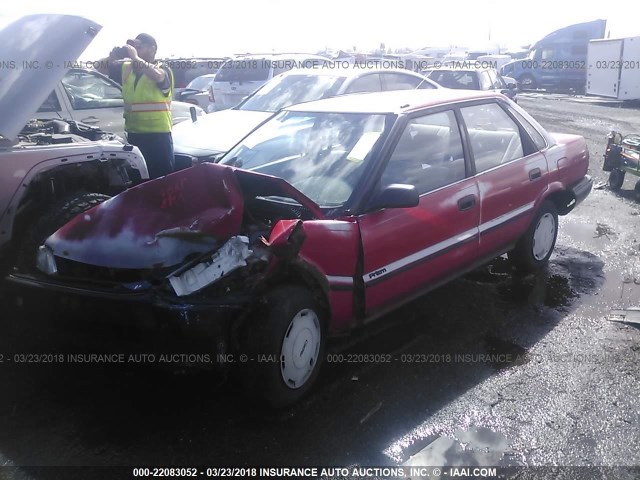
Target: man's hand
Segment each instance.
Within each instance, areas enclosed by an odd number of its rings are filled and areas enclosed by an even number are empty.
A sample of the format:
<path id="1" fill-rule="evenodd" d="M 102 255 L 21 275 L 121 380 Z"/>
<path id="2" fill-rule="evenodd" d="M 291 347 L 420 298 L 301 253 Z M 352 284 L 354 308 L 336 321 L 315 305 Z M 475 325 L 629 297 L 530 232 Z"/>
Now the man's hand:
<path id="1" fill-rule="evenodd" d="M 131 45 L 127 44 L 123 47 L 127 52 L 126 58 L 129 58 L 135 62 L 140 61 L 140 57 L 138 55 L 136 48 Z"/>

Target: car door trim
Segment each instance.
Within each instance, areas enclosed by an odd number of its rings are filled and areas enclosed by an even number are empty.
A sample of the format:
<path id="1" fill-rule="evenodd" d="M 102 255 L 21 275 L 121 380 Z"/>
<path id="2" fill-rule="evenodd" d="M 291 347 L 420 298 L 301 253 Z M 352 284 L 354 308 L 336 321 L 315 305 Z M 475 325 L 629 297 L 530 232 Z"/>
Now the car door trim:
<path id="1" fill-rule="evenodd" d="M 493 219 L 488 221 L 481 224 L 479 229 L 481 235 L 486 233 L 491 230 L 495 229 L 495 228 L 515 219 L 528 212 L 534 208 L 535 202 L 531 202 L 516 209 L 501 215 Z"/>
<path id="2" fill-rule="evenodd" d="M 442 241 L 405 257 L 399 259 L 365 274 L 362 277 L 365 284 L 368 287 L 372 286 L 379 282 L 413 267 L 427 260 L 443 254 L 451 250 L 477 238 L 481 235 L 521 216 L 533 209 L 535 205 L 534 201 L 529 203 L 504 214 L 489 221 L 483 223 L 477 228 L 473 228 Z"/>
<path id="3" fill-rule="evenodd" d="M 362 276 L 366 286 L 371 286 L 388 277 L 402 272 L 436 256 L 441 255 L 454 248 L 478 238 L 478 228 L 471 229 L 444 240 L 438 243 L 395 261 Z"/>

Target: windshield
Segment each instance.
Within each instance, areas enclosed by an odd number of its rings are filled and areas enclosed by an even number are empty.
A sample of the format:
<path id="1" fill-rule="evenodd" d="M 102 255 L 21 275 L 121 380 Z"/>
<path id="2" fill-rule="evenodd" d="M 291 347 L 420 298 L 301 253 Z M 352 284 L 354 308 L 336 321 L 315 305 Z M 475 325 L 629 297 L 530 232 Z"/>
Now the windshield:
<path id="1" fill-rule="evenodd" d="M 371 158 L 371 153 L 380 142 L 388 120 L 387 116 L 376 114 L 283 112 L 260 127 L 224 156 L 220 163 L 282 178 L 323 208 L 335 208 L 345 203 L 350 197 Z"/>
<path id="2" fill-rule="evenodd" d="M 287 75 L 276 78 L 266 84 L 237 108 L 243 110 L 274 112 L 291 105 L 334 96 L 344 81 L 345 77 L 311 74 Z"/>
<path id="3" fill-rule="evenodd" d="M 188 89 L 201 90 L 206 90 L 211 82 L 213 81 L 213 77 L 209 76 L 201 76 L 196 78 L 189 83 L 186 88 Z"/>
<path id="4" fill-rule="evenodd" d="M 263 58 L 246 58 L 248 59 L 230 60 L 224 63 L 217 72 L 215 82 L 237 82 L 260 81 L 266 81 L 269 76 L 271 64 L 270 60 Z"/>

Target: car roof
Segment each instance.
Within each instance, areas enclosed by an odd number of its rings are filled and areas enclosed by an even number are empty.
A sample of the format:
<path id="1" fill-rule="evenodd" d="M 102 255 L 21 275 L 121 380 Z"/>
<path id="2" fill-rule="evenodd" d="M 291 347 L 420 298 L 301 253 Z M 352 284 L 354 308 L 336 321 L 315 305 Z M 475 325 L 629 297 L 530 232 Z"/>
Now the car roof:
<path id="1" fill-rule="evenodd" d="M 228 59 L 227 61 L 233 61 L 251 59 L 253 58 L 258 59 L 263 59 L 276 60 L 285 58 L 296 59 L 320 59 L 329 60 L 329 59 L 320 55 L 315 54 L 297 53 L 266 53 L 262 54 L 258 53 L 255 54 L 251 53 L 245 54 L 239 54 L 233 57 Z"/>
<path id="2" fill-rule="evenodd" d="M 479 66 L 478 67 L 468 66 L 439 66 L 441 67 L 435 67 L 431 69 L 432 72 L 443 71 L 470 72 L 480 72 L 482 71 L 497 70 L 492 68 Z"/>
<path id="3" fill-rule="evenodd" d="M 362 74 L 385 73 L 393 73 L 406 74 L 418 77 L 426 78 L 424 75 L 410 70 L 395 68 L 373 68 L 356 67 L 354 66 L 346 68 L 342 67 L 331 68 L 319 66 L 312 68 L 296 68 L 283 73 L 283 75 L 299 75 L 303 74 L 307 75 L 312 74 L 319 76 L 329 76 L 354 77 Z"/>
<path id="4" fill-rule="evenodd" d="M 407 113 L 419 109 L 468 100 L 496 98 L 504 98 L 499 94 L 488 91 L 453 89 L 440 88 L 442 89 L 412 90 L 406 90 L 383 92 L 353 94 L 334 97 L 300 104 L 288 107 L 284 110 L 290 111 L 311 112 L 354 113 L 376 113 L 380 114 L 395 113 Z"/>

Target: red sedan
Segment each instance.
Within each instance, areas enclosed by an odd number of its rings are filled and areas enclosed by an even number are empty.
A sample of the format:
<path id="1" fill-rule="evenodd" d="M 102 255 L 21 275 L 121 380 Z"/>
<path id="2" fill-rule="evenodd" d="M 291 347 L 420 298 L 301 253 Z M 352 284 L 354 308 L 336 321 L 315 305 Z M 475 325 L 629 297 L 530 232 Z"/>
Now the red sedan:
<path id="1" fill-rule="evenodd" d="M 203 164 L 130 189 L 72 220 L 47 240 L 38 252 L 38 273 L 14 273 L 13 281 L 63 292 L 148 304 L 150 308 L 180 312 L 173 318 L 178 332 L 214 335 L 216 350 L 242 358 L 247 381 L 274 406 L 293 403 L 312 386 L 322 362 L 326 338 L 368 321 L 506 252 L 521 269 L 531 270 L 543 267 L 552 255 L 558 230 L 558 215 L 566 215 L 591 192 L 592 180 L 586 174 L 590 156 L 582 136 L 548 133 L 522 109 L 500 94 L 443 89 L 349 95 L 293 106 L 277 114 L 229 151 L 218 164 Z"/>

